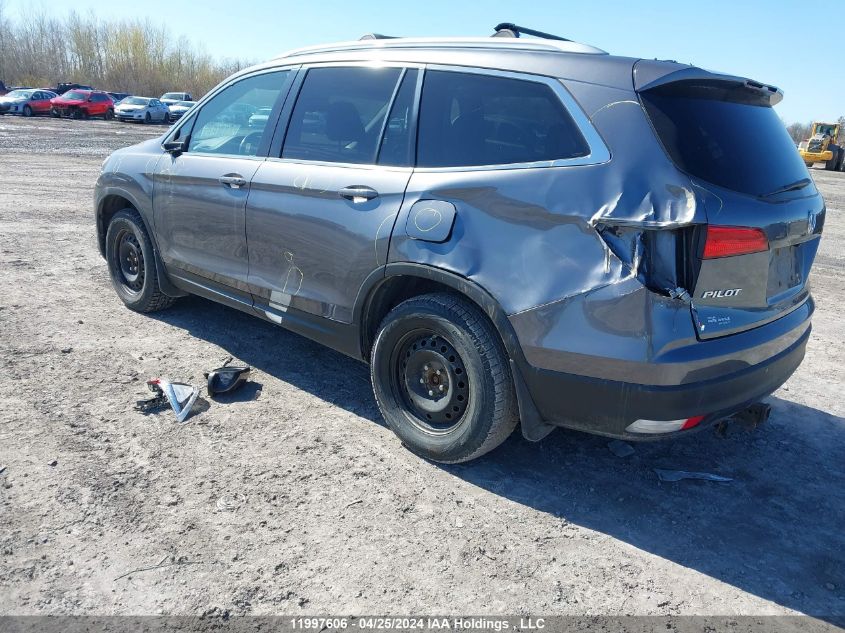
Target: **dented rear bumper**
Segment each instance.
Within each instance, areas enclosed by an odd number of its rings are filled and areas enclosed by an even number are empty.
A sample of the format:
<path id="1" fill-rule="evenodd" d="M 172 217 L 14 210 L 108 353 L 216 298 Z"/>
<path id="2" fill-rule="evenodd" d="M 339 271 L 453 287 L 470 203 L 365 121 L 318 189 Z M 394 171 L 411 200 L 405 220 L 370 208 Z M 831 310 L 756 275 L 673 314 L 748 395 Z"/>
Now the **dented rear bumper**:
<path id="1" fill-rule="evenodd" d="M 604 301 L 601 291 L 567 302 L 544 307 L 509 317 L 526 357 L 526 365 L 519 370 L 538 414 L 544 423 L 629 439 L 657 439 L 663 434 L 644 435 L 627 433 L 626 428 L 636 420 L 674 420 L 705 415 L 703 424 L 727 417 L 774 392 L 787 380 L 803 360 L 814 305 L 811 298 L 789 314 L 771 323 L 734 335 L 712 340 L 697 340 L 686 302 L 661 297 L 644 289 Z M 601 357 L 583 350 L 601 350 Z"/>

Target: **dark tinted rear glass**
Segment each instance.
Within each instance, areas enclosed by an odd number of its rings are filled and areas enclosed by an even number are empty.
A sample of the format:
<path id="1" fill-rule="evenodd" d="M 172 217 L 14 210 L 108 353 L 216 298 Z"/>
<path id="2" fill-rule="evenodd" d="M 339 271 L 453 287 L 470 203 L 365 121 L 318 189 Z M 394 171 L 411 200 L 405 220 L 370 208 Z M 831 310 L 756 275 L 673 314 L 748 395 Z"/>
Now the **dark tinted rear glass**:
<path id="1" fill-rule="evenodd" d="M 542 83 L 488 75 L 439 71 L 428 71 L 425 76 L 420 111 L 418 165 L 426 167 L 470 166 L 549 161 L 586 155 L 589 151 L 585 141 L 558 97 L 550 87 Z"/>
<path id="2" fill-rule="evenodd" d="M 707 91 L 693 91 L 687 96 L 676 89 L 659 92 L 649 91 L 641 95 L 649 116 L 665 148 L 678 167 L 693 176 L 726 188 L 753 195 L 763 195 L 808 176 L 807 171 L 781 120 L 770 106 L 758 105 L 707 97 Z M 723 98 L 727 93 L 719 93 Z"/>

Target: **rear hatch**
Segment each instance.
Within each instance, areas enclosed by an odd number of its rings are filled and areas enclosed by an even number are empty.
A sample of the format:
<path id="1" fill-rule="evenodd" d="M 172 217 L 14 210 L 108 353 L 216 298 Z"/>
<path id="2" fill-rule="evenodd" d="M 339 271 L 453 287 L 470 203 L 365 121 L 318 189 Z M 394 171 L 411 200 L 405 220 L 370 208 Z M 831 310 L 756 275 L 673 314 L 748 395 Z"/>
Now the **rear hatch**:
<path id="1" fill-rule="evenodd" d="M 776 89 L 743 79 L 688 69 L 665 76 L 639 89 L 640 98 L 658 138 L 677 167 L 690 176 L 698 203 L 704 205 L 709 225 L 699 228 L 690 244 L 692 314 L 700 339 L 712 338 L 750 329 L 785 315 L 809 298 L 807 279 L 817 250 L 824 221 L 824 203 L 785 128 L 772 106 L 781 99 Z"/>

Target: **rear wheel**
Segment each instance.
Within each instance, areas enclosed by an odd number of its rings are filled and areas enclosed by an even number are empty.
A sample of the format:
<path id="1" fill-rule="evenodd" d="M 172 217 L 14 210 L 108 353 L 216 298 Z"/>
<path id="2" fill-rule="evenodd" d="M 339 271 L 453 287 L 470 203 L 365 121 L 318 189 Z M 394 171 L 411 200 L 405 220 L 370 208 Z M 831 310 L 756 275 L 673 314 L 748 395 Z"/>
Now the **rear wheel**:
<path id="1" fill-rule="evenodd" d="M 839 163 L 839 159 L 840 155 L 839 150 L 836 146 L 829 147 L 833 154 L 832 158 L 825 163 L 825 169 L 829 171 L 834 171 L 838 169 Z"/>
<path id="2" fill-rule="evenodd" d="M 33 112 L 32 108 L 28 105 L 27 105 L 23 107 L 22 113 L 24 117 L 29 117 L 33 116 Z"/>
<path id="3" fill-rule="evenodd" d="M 108 121 L 112 120 L 114 117 L 114 113 L 113 109 L 109 108 L 105 113 L 104 115 L 104 119 Z"/>
<path id="4" fill-rule="evenodd" d="M 153 246 L 140 215 L 134 209 L 128 208 L 116 213 L 109 224 L 106 237 L 106 257 L 113 287 L 126 306 L 137 312 L 152 312 L 169 307 L 173 302 L 172 298 L 162 293 L 159 286 Z"/>
<path id="5" fill-rule="evenodd" d="M 371 378 L 378 405 L 389 426 L 410 450 L 424 457 L 438 462 L 455 463 L 471 460 L 495 448 L 508 437 L 518 422 L 516 399 L 507 358 L 497 332 L 475 305 L 456 295 L 439 293 L 412 298 L 395 307 L 383 321 L 373 346 L 371 357 Z"/>

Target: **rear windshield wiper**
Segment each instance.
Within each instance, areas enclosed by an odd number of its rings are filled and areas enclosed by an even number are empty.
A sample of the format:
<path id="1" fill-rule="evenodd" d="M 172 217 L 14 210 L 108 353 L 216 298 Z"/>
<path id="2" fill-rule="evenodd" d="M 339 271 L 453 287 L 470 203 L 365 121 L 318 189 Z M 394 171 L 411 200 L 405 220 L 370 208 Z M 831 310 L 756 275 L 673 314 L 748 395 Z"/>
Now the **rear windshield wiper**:
<path id="1" fill-rule="evenodd" d="M 801 189 L 807 186 L 812 182 L 810 178 L 805 177 L 792 183 L 783 186 L 770 192 L 760 195 L 759 198 L 766 198 L 777 194 Z"/>

